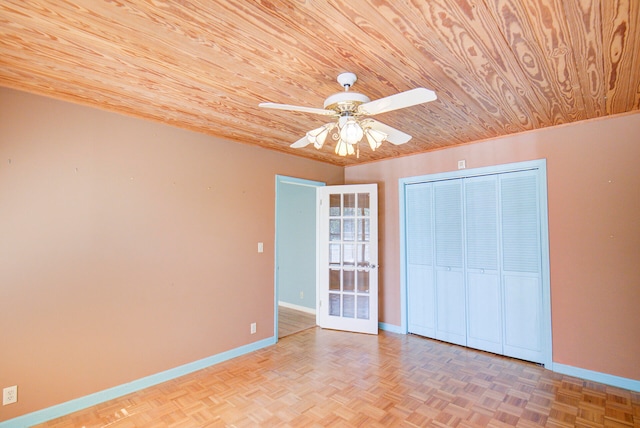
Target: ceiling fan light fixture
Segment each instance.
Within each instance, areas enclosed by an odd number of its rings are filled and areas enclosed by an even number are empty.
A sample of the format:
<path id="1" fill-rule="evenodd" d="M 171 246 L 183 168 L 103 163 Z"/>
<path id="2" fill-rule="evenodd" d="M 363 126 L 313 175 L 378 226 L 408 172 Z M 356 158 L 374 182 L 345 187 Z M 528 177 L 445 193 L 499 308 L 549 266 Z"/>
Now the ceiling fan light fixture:
<path id="1" fill-rule="evenodd" d="M 335 149 L 335 153 L 341 156 L 353 155 L 355 152 L 354 146 L 351 144 L 349 144 L 342 139 L 339 139 L 336 145 Z"/>
<path id="2" fill-rule="evenodd" d="M 364 128 L 364 134 L 370 146 L 373 151 L 381 146 L 383 142 L 387 139 L 387 134 L 372 128 Z"/>
<path id="3" fill-rule="evenodd" d="M 355 118 L 348 118 L 345 122 L 341 127 L 340 132 L 340 137 L 343 141 L 349 145 L 353 145 L 357 143 L 363 138 L 364 132 L 362 128 Z"/>
<path id="4" fill-rule="evenodd" d="M 335 124 L 331 123 L 330 124 L 326 124 L 319 128 L 313 129 L 315 130 L 308 131 L 306 135 L 309 142 L 313 144 L 316 149 L 321 149 L 324 144 L 329 133 L 333 128 Z"/>

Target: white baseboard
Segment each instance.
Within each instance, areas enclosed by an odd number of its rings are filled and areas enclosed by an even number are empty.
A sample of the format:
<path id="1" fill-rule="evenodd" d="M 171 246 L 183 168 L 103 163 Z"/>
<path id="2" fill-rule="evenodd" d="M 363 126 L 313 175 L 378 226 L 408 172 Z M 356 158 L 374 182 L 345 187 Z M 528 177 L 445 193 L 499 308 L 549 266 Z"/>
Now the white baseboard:
<path id="1" fill-rule="evenodd" d="M 280 301 L 279 300 L 278 305 L 283 307 L 296 310 L 315 315 L 317 313 L 316 312 L 315 308 L 310 308 L 303 306 L 293 304 L 286 302 Z"/>
<path id="2" fill-rule="evenodd" d="M 640 381 L 608 374 L 575 367 L 557 363 L 553 363 L 553 371 L 566 375 L 584 379 L 617 387 L 637 392 L 640 392 Z"/>
<path id="3" fill-rule="evenodd" d="M 152 386 L 162 383 L 242 355 L 258 350 L 276 343 L 276 336 L 272 337 L 237 348 L 162 372 L 105 390 L 72 400 L 8 420 L 0 422 L 0 428 L 27 428 L 101 403 Z"/>

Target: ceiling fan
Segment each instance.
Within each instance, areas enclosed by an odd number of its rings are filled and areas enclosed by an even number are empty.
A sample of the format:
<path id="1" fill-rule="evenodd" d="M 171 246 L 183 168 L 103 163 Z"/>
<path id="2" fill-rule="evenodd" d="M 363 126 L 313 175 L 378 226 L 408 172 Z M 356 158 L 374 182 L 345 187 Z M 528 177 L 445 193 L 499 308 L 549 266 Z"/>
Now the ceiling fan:
<path id="1" fill-rule="evenodd" d="M 318 149 L 322 148 L 329 135 L 336 142 L 335 151 L 338 155 L 343 156 L 355 154 L 359 156 L 359 142 L 365 138 L 372 150 L 381 146 L 384 141 L 397 145 L 403 144 L 409 141 L 412 137 L 405 133 L 368 117 L 374 115 L 429 102 L 437 99 L 435 92 L 425 88 L 416 88 L 372 101 L 367 96 L 357 92 L 349 91 L 357 79 L 355 73 L 348 72 L 338 75 L 337 80 L 345 90 L 330 96 L 324 101 L 324 108 L 317 108 L 267 102 L 260 103 L 258 107 L 302 112 L 335 117 L 336 121 L 328 123 L 316 129 L 307 132 L 305 136 L 292 144 L 292 148 L 300 148 L 312 143 Z"/>

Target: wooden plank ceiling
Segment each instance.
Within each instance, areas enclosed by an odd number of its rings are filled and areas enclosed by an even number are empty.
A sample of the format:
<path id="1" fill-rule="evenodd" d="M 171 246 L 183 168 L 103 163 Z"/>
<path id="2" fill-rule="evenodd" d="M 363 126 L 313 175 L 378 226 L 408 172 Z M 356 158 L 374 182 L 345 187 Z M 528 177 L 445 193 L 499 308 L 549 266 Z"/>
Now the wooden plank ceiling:
<path id="1" fill-rule="evenodd" d="M 234 141 L 250 144 L 340 165 L 345 165 L 417 153 L 498 136 L 640 109 L 640 0 L 293 0 L 289 1 L 203 0 L 162 1 L 158 0 L 1 0 L 0 5 L 0 85 L 178 126 Z M 321 108 L 326 97 L 341 90 L 335 77 L 346 70 L 359 75 L 354 89 L 375 99 L 420 86 L 436 90 L 438 101 L 375 116 L 381 121 L 414 136 L 409 143 L 399 146 L 385 144 L 374 152 L 363 146 L 359 158 L 337 156 L 330 147 L 293 149 L 288 145 L 328 120 L 313 114 L 260 109 L 257 103 L 267 101 Z"/>

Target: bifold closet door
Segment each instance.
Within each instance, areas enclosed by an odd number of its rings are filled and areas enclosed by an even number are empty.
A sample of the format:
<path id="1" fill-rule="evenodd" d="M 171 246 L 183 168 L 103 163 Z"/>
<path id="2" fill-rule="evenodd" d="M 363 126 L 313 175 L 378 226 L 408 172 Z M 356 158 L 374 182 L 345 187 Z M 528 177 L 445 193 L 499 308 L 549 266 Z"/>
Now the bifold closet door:
<path id="1" fill-rule="evenodd" d="M 445 341 L 461 345 L 466 345 L 466 306 L 464 268 L 463 239 L 462 180 L 437 181 L 433 184 L 434 198 L 434 206 L 435 264 L 436 315 L 436 338 Z"/>
<path id="2" fill-rule="evenodd" d="M 544 363 L 542 269 L 540 196 L 537 169 L 527 170 L 412 184 L 405 187 L 405 228 L 407 267 L 408 332 L 449 342 L 535 362 Z"/>
<path id="3" fill-rule="evenodd" d="M 504 354 L 510 356 L 536 362 L 544 362 L 543 343 L 543 313 L 542 292 L 540 214 L 538 188 L 538 173 L 534 170 L 500 174 L 502 255 L 502 274 L 504 294 Z"/>
<path id="4" fill-rule="evenodd" d="M 406 234 L 407 250 L 406 254 L 407 268 L 408 332 L 435 339 L 435 292 L 433 258 L 433 217 L 432 213 L 433 207 L 432 198 L 433 192 L 431 183 L 423 183 L 407 186 L 405 195 L 406 211 Z"/>
<path id="5" fill-rule="evenodd" d="M 502 337 L 502 295 L 500 281 L 498 235 L 498 175 L 489 175 L 464 179 L 465 214 L 466 272 L 468 326 L 467 331 L 467 345 L 474 348 L 501 354 L 503 350 Z"/>

